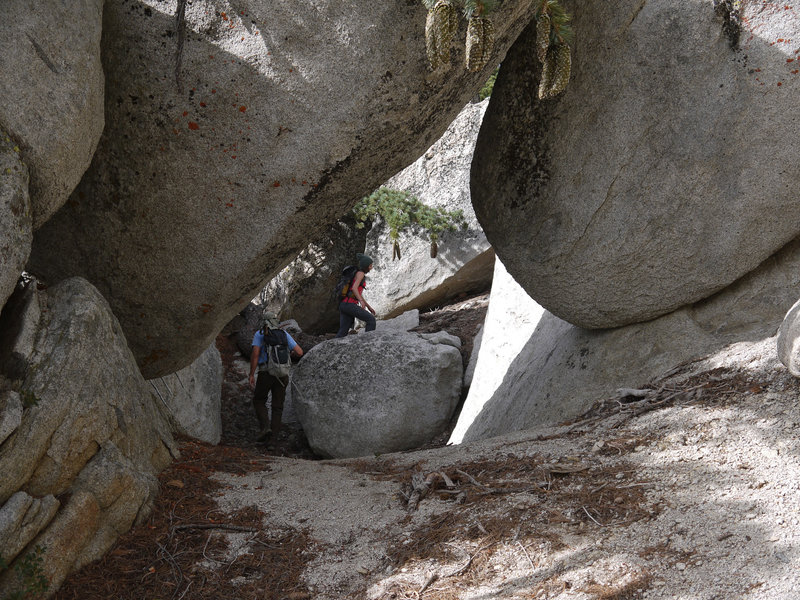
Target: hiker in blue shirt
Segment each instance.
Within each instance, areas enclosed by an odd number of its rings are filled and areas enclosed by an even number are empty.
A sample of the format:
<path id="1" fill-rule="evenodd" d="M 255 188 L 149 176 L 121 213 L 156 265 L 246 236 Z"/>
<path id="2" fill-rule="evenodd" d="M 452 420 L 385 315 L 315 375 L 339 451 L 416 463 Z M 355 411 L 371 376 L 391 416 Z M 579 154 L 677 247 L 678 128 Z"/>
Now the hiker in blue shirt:
<path id="1" fill-rule="evenodd" d="M 346 336 L 357 318 L 366 323 L 366 332 L 373 331 L 376 327 L 375 310 L 367 303 L 362 294 L 366 287 L 366 274 L 373 268 L 373 260 L 365 254 L 357 253 L 357 260 L 358 270 L 350 284 L 348 293 L 341 301 L 339 305 L 340 319 L 340 326 L 336 336 L 338 338 Z"/>
<path id="2" fill-rule="evenodd" d="M 249 385 L 254 390 L 253 401 L 253 406 L 259 422 L 260 430 L 256 441 L 274 444 L 281 426 L 281 421 L 288 377 L 277 377 L 267 372 L 268 353 L 265 347 L 265 330 L 269 334 L 275 333 L 280 336 L 284 336 L 290 354 L 300 358 L 303 354 L 303 350 L 291 336 L 288 332 L 281 330 L 275 313 L 267 312 L 264 316 L 264 327 L 256 332 L 253 339 L 250 364 Z M 270 392 L 272 396 L 271 409 L 271 420 L 266 405 L 267 398 Z M 258 370 L 257 384 L 255 376 L 257 366 Z"/>

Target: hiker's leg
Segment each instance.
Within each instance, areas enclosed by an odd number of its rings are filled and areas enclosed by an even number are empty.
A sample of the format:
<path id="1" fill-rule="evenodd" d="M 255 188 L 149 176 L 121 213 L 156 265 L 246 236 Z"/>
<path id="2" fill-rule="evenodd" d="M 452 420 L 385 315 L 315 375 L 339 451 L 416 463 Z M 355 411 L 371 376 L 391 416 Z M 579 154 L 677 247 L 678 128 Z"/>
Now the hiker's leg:
<path id="1" fill-rule="evenodd" d="M 353 306 L 352 313 L 355 317 L 364 322 L 365 322 L 366 328 L 365 329 L 367 332 L 375 330 L 376 326 L 376 320 L 374 316 L 368 311 L 364 309 L 359 306 L 354 304 Z"/>
<path id="2" fill-rule="evenodd" d="M 272 440 L 275 441 L 281 426 L 283 409 L 285 400 L 286 388 L 288 384 L 288 377 L 279 379 L 273 377 L 271 387 L 272 396 L 271 413 L 271 424 Z"/>
<path id="3" fill-rule="evenodd" d="M 270 423 L 269 414 L 266 403 L 270 387 L 269 383 L 270 376 L 265 372 L 259 372 L 257 375 L 256 385 L 252 400 L 254 409 L 259 422 L 260 436 L 265 433 Z"/>
<path id="4" fill-rule="evenodd" d="M 340 325 L 336 336 L 337 338 L 346 336 L 354 324 L 355 316 L 352 312 L 352 308 L 360 308 L 356 305 L 351 303 L 341 302 L 339 306 L 340 318 Z"/>
<path id="5" fill-rule="evenodd" d="M 361 310 L 364 315 L 358 318 L 365 322 L 365 331 L 368 332 L 376 330 L 376 317 L 366 310 L 362 309 Z"/>

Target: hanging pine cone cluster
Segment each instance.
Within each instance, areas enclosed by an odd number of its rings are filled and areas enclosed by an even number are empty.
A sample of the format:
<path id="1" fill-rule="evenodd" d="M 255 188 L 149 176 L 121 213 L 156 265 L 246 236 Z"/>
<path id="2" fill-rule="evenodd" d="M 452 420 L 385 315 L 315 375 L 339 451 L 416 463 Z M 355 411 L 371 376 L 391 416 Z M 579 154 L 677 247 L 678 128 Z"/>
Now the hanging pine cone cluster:
<path id="1" fill-rule="evenodd" d="M 469 19 L 466 40 L 466 68 L 473 72 L 481 70 L 488 62 L 494 45 L 494 29 L 493 24 L 489 18 L 482 16 L 473 16 Z"/>
<path id="2" fill-rule="evenodd" d="M 425 31 L 427 56 L 432 69 L 436 69 L 441 65 L 449 64 L 451 43 L 458 26 L 458 16 L 455 4 L 450 0 L 437 0 L 428 12 Z"/>
<path id="3" fill-rule="evenodd" d="M 487 15 L 494 7 L 496 0 L 422 0 L 428 10 L 425 29 L 427 57 L 432 71 L 450 63 L 450 52 L 452 40 L 458 28 L 457 7 L 461 6 L 468 23 L 465 45 L 466 52 L 465 63 L 466 68 L 471 71 L 479 71 L 489 62 L 494 45 L 494 27 Z"/>
<path id="4" fill-rule="evenodd" d="M 542 65 L 542 69 L 538 94 L 539 100 L 554 97 L 566 88 L 571 74 L 571 52 L 568 42 L 572 35 L 571 30 L 567 24 L 569 18 L 560 6 L 556 0 L 542 0 L 540 8 L 537 12 L 536 41 L 537 56 Z"/>

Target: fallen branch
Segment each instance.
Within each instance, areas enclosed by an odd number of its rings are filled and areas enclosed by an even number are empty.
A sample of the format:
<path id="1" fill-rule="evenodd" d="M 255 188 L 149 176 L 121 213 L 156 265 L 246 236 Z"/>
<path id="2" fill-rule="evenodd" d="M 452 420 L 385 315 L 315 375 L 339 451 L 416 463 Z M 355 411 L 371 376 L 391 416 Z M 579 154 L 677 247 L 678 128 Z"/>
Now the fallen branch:
<path id="1" fill-rule="evenodd" d="M 623 388 L 617 389 L 617 398 L 622 399 L 629 397 L 644 399 L 655 390 L 644 388 L 646 389 Z"/>
<path id="2" fill-rule="evenodd" d="M 447 475 L 444 471 L 440 471 L 439 474 L 443 480 L 447 488 L 451 488 L 451 489 L 455 487 L 455 485 L 453 482 Z"/>
<path id="3" fill-rule="evenodd" d="M 417 509 L 420 501 L 427 495 L 437 478 L 439 478 L 439 474 L 435 472 L 431 473 L 426 477 L 423 477 L 422 473 L 417 472 L 412 475 L 412 486 L 413 490 L 408 500 L 407 510 L 411 512 Z"/>

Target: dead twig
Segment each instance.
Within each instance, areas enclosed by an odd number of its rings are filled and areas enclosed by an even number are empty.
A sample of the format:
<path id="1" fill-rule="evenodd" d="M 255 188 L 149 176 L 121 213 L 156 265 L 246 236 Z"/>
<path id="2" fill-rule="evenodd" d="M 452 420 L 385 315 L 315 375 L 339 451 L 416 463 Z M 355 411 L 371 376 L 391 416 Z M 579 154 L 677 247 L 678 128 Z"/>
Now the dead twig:
<path id="1" fill-rule="evenodd" d="M 176 593 L 184 579 L 181 569 L 177 562 L 173 556 L 163 545 L 156 541 L 156 543 L 171 565 L 177 578 L 176 587 Z"/>
<path id="2" fill-rule="evenodd" d="M 495 495 L 507 494 L 540 492 L 543 488 L 537 488 L 530 487 L 526 488 L 486 488 L 482 491 L 477 494 L 478 496 Z M 442 490 L 443 492 L 446 490 Z"/>
<path id="3" fill-rule="evenodd" d="M 634 483 L 620 486 L 616 486 L 616 489 L 625 489 L 637 487 L 651 486 L 655 484 L 654 483 L 648 482 L 641 482 L 639 483 Z"/>
<path id="4" fill-rule="evenodd" d="M 456 469 L 456 472 L 461 475 L 465 477 L 474 485 L 478 487 L 484 488 L 488 487 L 480 483 L 472 477 L 472 476 L 460 469 Z"/>
<path id="5" fill-rule="evenodd" d="M 427 588 L 438 579 L 438 574 L 434 572 L 428 577 L 421 587 L 416 593 L 420 598 Z"/>
<path id="6" fill-rule="evenodd" d="M 193 582 L 191 579 L 183 592 L 179 597 L 178 600 L 182 600 L 184 597 L 188 592 Z"/>
<path id="7" fill-rule="evenodd" d="M 461 574 L 467 570 L 470 566 L 475 558 L 483 551 L 499 543 L 495 541 L 481 547 L 473 554 L 469 557 L 465 564 L 460 567 L 454 571 L 444 576 L 447 578 L 457 576 Z"/>
<path id="8" fill-rule="evenodd" d="M 187 524 L 177 525 L 172 528 L 173 531 L 188 529 L 218 529 L 243 532 L 257 533 L 261 530 L 254 528 L 234 525 L 222 524 L 194 523 L 196 524 Z"/>
<path id="9" fill-rule="evenodd" d="M 582 508 L 589 518 L 599 526 L 602 527 L 604 526 L 592 516 L 586 508 L 584 505 Z"/>
<path id="10" fill-rule="evenodd" d="M 522 550 L 526 557 L 532 569 L 532 571 L 535 571 L 535 566 L 529 554 L 522 543 L 518 541 L 517 542 L 517 543 Z"/>

